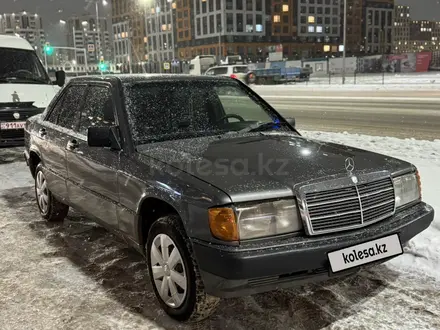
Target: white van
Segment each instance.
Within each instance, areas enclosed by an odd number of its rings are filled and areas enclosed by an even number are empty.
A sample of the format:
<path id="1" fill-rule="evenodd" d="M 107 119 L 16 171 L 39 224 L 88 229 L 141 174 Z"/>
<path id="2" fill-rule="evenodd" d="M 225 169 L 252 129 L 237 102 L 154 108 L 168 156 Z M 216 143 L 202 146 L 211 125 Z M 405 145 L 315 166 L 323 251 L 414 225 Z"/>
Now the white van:
<path id="1" fill-rule="evenodd" d="M 57 72 L 57 82 L 52 82 L 32 46 L 24 39 L 16 36 L 6 35 L 0 35 L 0 146 L 24 145 L 24 128 L 26 119 L 43 111 L 55 95 L 64 84 L 65 80 L 65 74 L 63 71 Z"/>

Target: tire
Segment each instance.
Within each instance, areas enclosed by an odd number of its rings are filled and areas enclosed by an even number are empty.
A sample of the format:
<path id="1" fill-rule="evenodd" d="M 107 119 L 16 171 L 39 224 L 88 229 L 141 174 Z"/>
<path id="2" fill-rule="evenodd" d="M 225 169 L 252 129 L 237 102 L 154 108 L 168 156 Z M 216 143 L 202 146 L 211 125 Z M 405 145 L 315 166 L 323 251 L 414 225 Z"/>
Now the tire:
<path id="1" fill-rule="evenodd" d="M 147 261 L 150 277 L 155 295 L 164 311 L 171 317 L 178 321 L 182 321 L 197 322 L 207 318 L 214 312 L 220 302 L 219 298 L 207 295 L 204 290 L 204 287 L 196 261 L 194 257 L 191 244 L 185 232 L 179 217 L 175 215 L 171 215 L 158 219 L 151 227 L 148 236 L 146 246 Z M 160 263 L 165 259 L 161 249 L 158 248 L 158 244 L 166 246 L 169 257 L 163 268 Z M 163 298 L 159 292 L 160 288 L 164 285 L 164 295 L 168 298 Z M 172 299 L 170 296 L 171 290 L 175 291 L 177 299 Z M 166 277 L 168 279 L 165 286 L 162 280 Z M 170 287 L 170 282 L 174 283 L 174 288 Z M 176 283 L 181 282 L 182 286 Z M 186 285 L 186 290 L 182 287 Z M 172 252 L 176 249 L 176 253 Z M 157 253 L 159 253 L 159 259 Z M 154 273 L 156 273 L 156 279 Z"/>
<path id="2" fill-rule="evenodd" d="M 35 193 L 38 209 L 39 207 L 40 214 L 43 218 L 50 222 L 63 221 L 67 215 L 70 207 L 58 201 L 53 195 L 47 187 L 46 180 L 45 176 L 42 170 L 42 166 L 40 162 L 36 168 L 35 173 Z"/>

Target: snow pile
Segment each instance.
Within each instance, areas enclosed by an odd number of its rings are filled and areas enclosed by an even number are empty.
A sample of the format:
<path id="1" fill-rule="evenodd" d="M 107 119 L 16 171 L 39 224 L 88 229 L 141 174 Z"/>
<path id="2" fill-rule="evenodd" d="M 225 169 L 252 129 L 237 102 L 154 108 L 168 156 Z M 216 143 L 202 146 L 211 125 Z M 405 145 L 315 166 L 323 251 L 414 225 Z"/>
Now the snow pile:
<path id="1" fill-rule="evenodd" d="M 369 90 L 374 91 L 381 90 L 385 91 L 390 90 L 405 90 L 418 91 L 425 90 L 429 91 L 436 90 L 440 90 L 440 73 L 435 72 L 430 73 L 412 74 L 386 74 L 383 81 L 382 74 L 359 74 L 356 78 L 356 82 L 352 74 L 347 74 L 345 85 L 342 85 L 342 76 L 332 76 L 330 80 L 328 76 L 311 75 L 309 82 L 293 83 L 276 85 L 276 88 L 283 88 L 305 89 L 309 91 L 330 90 Z M 275 86 L 270 86 L 252 85 L 256 90 L 273 88 Z"/>
<path id="2" fill-rule="evenodd" d="M 0 260 L 0 317 L 2 330 L 36 329 L 41 330 L 76 329 L 149 329 L 270 329 L 289 330 L 334 329 L 344 330 L 361 329 L 367 330 L 392 329 L 440 329 L 440 218 L 437 214 L 432 226 L 413 240 L 405 254 L 385 264 L 365 270 L 350 278 L 311 285 L 289 290 L 280 290 L 243 298 L 223 300 L 216 314 L 210 319 L 195 325 L 179 324 L 167 317 L 156 302 L 143 259 L 113 235 L 75 212 L 71 212 L 63 224 L 48 224 L 40 218 L 35 202 L 31 176 L 23 161 L 10 164 L 0 164 L 0 251 L 4 252 Z M 302 133 L 307 137 L 355 146 L 407 160 L 417 165 L 422 175 L 424 200 L 440 211 L 440 140 L 432 141 L 366 136 L 344 133 L 323 133 L 307 131 Z"/>
<path id="3" fill-rule="evenodd" d="M 408 253 L 398 258 L 392 260 L 389 264 L 397 268 L 401 271 L 410 271 L 428 275 L 436 278 L 440 282 L 440 201 L 438 197 L 440 194 L 440 139 L 433 141 L 427 141 L 411 139 L 401 139 L 389 137 L 379 137 L 363 135 L 343 133 L 332 133 L 312 132 L 303 132 L 304 135 L 311 138 L 348 145 L 392 156 L 412 163 L 418 167 L 422 180 L 422 193 L 424 201 L 434 207 L 436 213 L 434 221 L 430 228 L 415 238 L 410 243 Z"/>

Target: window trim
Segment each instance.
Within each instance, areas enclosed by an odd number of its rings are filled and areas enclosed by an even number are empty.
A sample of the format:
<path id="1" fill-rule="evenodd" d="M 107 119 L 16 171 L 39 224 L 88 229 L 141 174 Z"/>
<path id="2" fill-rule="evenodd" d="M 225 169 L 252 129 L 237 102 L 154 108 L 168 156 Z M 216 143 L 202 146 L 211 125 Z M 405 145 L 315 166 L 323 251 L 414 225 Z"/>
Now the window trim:
<path id="1" fill-rule="evenodd" d="M 115 127 L 119 127 L 119 122 L 115 99 L 114 96 L 112 89 L 112 84 L 108 82 L 88 82 L 86 85 L 86 92 L 84 96 L 84 98 L 79 109 L 80 113 L 80 114 L 77 125 L 73 131 L 82 137 L 86 137 L 84 141 L 87 141 L 87 135 L 82 134 L 79 130 L 80 129 L 81 119 L 81 115 L 83 111 L 85 104 L 85 102 L 89 94 L 90 88 L 93 87 L 106 88 L 110 93 L 113 109 L 113 113 L 115 120 Z"/>
<path id="2" fill-rule="evenodd" d="M 55 103 L 51 104 L 50 103 L 50 107 L 48 111 L 43 120 L 43 122 L 45 122 L 55 126 L 58 127 L 72 131 L 75 131 L 71 129 L 60 125 L 59 124 L 59 114 L 55 123 L 49 121 L 48 119 L 56 107 L 64 98 L 70 88 L 75 87 L 85 87 L 86 91 L 85 96 L 87 92 L 87 83 L 72 83 L 67 85 L 53 102 Z M 81 110 L 85 101 L 85 98 L 83 98 L 80 104 L 78 109 Z"/>

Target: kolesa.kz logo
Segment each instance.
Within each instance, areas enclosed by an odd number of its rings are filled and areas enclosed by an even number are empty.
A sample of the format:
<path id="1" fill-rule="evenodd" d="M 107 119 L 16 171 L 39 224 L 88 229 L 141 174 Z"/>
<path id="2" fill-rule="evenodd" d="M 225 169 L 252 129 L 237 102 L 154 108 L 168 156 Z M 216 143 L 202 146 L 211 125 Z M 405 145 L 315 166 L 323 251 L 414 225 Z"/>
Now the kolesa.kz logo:
<path id="1" fill-rule="evenodd" d="M 343 259 L 345 264 L 351 263 L 352 262 L 361 260 L 381 254 L 388 253 L 386 244 L 375 244 L 375 248 L 373 247 L 359 251 L 353 250 L 353 252 L 348 254 L 342 253 Z"/>

